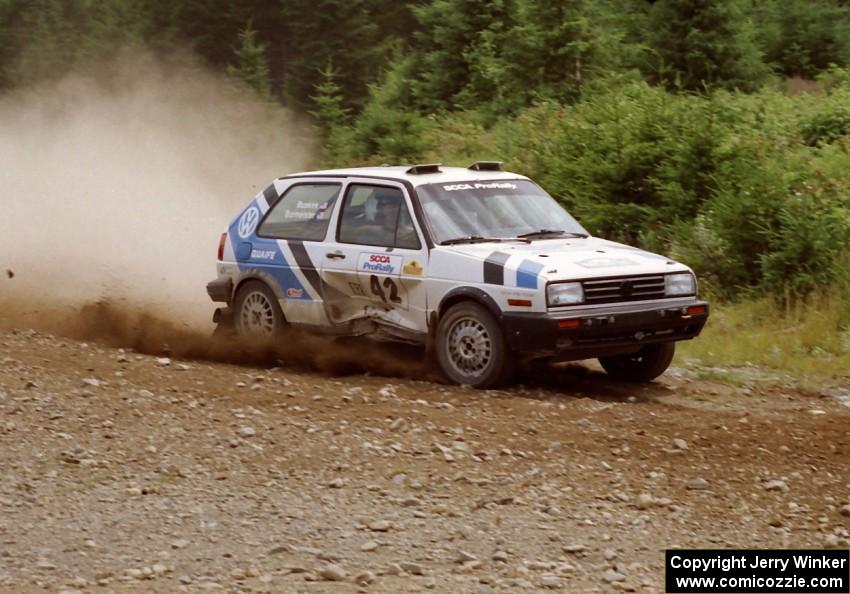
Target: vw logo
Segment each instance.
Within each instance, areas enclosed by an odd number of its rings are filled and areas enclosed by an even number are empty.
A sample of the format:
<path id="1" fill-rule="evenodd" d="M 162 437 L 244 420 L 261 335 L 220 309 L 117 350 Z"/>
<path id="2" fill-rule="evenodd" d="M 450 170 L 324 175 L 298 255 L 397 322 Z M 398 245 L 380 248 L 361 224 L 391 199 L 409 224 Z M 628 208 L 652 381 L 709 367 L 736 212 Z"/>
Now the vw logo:
<path id="1" fill-rule="evenodd" d="M 241 238 L 244 239 L 251 235 L 254 231 L 259 221 L 259 212 L 257 208 L 253 207 L 247 209 L 240 218 L 238 224 L 238 233 Z"/>

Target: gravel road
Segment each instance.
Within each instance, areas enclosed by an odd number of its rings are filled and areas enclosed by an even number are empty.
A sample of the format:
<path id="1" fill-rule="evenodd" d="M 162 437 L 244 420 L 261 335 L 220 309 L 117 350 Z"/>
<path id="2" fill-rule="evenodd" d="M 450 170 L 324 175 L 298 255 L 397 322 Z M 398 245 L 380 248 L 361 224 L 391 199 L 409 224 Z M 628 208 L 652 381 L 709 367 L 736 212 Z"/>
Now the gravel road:
<path id="1" fill-rule="evenodd" d="M 698 381 L 679 368 L 647 387 L 615 383 L 593 369 L 577 367 L 527 373 L 522 383 L 502 391 L 477 391 L 415 379 L 419 372 L 335 375 L 309 364 L 237 364 L 110 346 L 24 329 L 0 329 L 0 592 L 452 592 L 662 592 L 664 548 L 850 546 L 850 408 L 830 395 L 756 383 L 746 386 Z"/>

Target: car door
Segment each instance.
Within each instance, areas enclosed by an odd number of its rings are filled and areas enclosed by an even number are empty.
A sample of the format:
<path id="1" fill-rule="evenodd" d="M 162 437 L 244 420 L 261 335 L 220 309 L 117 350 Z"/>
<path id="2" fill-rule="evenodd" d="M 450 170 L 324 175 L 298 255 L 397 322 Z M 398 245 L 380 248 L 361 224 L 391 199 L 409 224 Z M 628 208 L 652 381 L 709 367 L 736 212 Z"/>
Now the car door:
<path id="1" fill-rule="evenodd" d="M 282 311 L 289 323 L 325 326 L 327 322 L 323 300 L 324 296 L 319 271 L 321 261 L 315 258 L 315 252 L 323 245 L 342 185 L 338 180 L 298 180 L 282 188 L 280 197 L 276 200 L 257 227 L 256 233 L 242 241 L 237 247 L 237 258 L 241 255 L 250 267 L 245 273 L 262 278 L 278 295 Z"/>
<path id="2" fill-rule="evenodd" d="M 410 196 L 402 185 L 389 182 L 352 182 L 347 187 L 339 210 L 336 237 L 326 244 L 327 249 L 322 263 L 322 276 L 328 291 L 325 296 L 325 305 L 328 317 L 332 323 L 340 324 L 360 319 L 366 319 L 416 332 L 427 332 L 425 291 L 423 284 L 426 276 L 427 254 L 421 234 L 411 214 Z"/>

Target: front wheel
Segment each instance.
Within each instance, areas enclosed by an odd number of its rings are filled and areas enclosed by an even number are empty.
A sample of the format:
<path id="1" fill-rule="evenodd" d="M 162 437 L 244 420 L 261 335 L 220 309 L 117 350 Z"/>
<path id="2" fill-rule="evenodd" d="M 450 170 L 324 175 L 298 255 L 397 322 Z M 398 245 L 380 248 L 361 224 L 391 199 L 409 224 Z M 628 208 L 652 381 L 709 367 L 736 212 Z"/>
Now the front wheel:
<path id="1" fill-rule="evenodd" d="M 675 342 L 646 345 L 635 353 L 598 358 L 600 363 L 610 377 L 627 381 L 638 382 L 649 382 L 661 375 L 669 366 L 672 361 L 675 351 Z"/>
<path id="2" fill-rule="evenodd" d="M 249 281 L 242 286 L 237 293 L 234 305 L 234 328 L 239 336 L 249 338 L 258 338 L 271 337 L 281 334 L 285 325 L 285 320 L 278 301 L 271 289 L 265 283 L 258 281 Z"/>
<path id="3" fill-rule="evenodd" d="M 459 384 L 468 385 L 478 388 L 493 388 L 507 381 L 513 369 L 513 362 L 502 330 L 498 322 L 490 312 L 481 305 L 471 302 L 463 302 L 451 307 L 441 318 L 437 329 L 435 346 L 438 361 L 442 370 L 448 378 Z"/>

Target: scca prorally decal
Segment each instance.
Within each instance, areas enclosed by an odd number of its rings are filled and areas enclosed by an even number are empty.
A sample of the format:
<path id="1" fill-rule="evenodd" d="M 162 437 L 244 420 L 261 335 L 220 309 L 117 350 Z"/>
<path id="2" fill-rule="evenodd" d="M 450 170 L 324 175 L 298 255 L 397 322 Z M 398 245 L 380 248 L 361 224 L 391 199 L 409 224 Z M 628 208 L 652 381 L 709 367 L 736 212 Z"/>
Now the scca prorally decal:
<path id="1" fill-rule="evenodd" d="M 385 254 L 363 253 L 359 255 L 358 264 L 358 270 L 362 272 L 382 274 L 398 274 L 401 267 L 402 260 L 402 256 Z"/>
<path id="2" fill-rule="evenodd" d="M 259 210 L 255 207 L 252 206 L 245 211 L 240 218 L 238 224 L 237 231 L 240 238 L 244 239 L 253 234 L 259 221 Z"/>
<path id="3" fill-rule="evenodd" d="M 467 183 L 446 185 L 442 186 L 445 191 L 471 190 L 478 189 L 509 189 L 514 190 L 517 188 L 516 184 L 505 182 L 501 182 L 481 183 L 478 182 L 474 183 Z"/>

